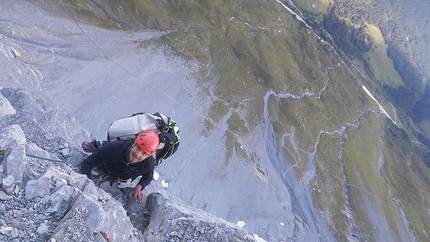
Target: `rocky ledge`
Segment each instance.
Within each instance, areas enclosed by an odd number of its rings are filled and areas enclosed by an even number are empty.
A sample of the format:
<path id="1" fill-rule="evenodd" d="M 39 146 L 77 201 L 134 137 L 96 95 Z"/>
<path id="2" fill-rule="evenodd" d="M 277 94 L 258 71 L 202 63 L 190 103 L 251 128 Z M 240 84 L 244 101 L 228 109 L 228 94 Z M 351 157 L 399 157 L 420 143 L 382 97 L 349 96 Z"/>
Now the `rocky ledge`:
<path id="1" fill-rule="evenodd" d="M 144 191 L 147 196 L 144 203 L 137 203 L 126 197 L 131 188 L 123 184 L 97 183 L 78 173 L 78 166 L 85 155 L 76 144 L 90 136 L 82 130 L 72 117 L 63 114 L 43 101 L 34 99 L 22 90 L 6 88 L 0 91 L 0 241 L 171 241 L 255 241 L 254 237 L 247 231 L 231 223 L 188 205 L 170 193 L 154 180 Z"/>

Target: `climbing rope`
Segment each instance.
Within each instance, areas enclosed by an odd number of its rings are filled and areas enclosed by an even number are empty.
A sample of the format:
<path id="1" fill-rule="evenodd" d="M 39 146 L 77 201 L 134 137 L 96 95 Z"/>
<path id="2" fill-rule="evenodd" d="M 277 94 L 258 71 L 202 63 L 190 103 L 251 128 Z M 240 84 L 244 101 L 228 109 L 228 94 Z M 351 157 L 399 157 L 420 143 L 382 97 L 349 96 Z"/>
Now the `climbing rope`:
<path id="1" fill-rule="evenodd" d="M 46 158 L 34 155 L 26 153 L 26 156 L 29 157 L 39 159 L 50 161 L 54 162 L 63 163 L 67 165 L 69 165 L 66 161 L 62 160 L 58 160 L 54 159 Z"/>
<path id="2" fill-rule="evenodd" d="M 29 157 L 37 159 L 45 160 L 49 161 L 54 162 L 62 163 L 67 165 L 70 166 L 67 162 L 63 160 L 59 160 L 47 158 L 42 157 L 26 153 L 26 156 Z M 0 161 L 2 161 L 5 157 L 6 156 L 0 156 Z"/>

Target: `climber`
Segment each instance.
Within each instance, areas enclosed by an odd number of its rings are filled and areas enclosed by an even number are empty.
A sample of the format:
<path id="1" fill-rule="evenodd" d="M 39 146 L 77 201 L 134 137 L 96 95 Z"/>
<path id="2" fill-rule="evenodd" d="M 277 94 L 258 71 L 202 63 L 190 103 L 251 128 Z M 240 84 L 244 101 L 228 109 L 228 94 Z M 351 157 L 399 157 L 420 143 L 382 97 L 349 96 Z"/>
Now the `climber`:
<path id="1" fill-rule="evenodd" d="M 134 179 L 141 175 L 142 176 L 139 182 L 131 192 L 130 191 L 129 197 L 134 197 L 136 201 L 143 202 L 143 195 L 142 190 L 153 180 L 154 169 L 156 160 L 153 156 L 160 142 L 158 134 L 153 130 L 147 130 L 138 134 L 135 139 L 127 141 L 117 141 L 108 143 L 93 153 L 81 163 L 81 173 L 87 175 L 88 178 L 91 178 L 91 172 L 93 168 L 97 166 L 102 171 L 111 178 L 123 181 L 130 179 Z"/>

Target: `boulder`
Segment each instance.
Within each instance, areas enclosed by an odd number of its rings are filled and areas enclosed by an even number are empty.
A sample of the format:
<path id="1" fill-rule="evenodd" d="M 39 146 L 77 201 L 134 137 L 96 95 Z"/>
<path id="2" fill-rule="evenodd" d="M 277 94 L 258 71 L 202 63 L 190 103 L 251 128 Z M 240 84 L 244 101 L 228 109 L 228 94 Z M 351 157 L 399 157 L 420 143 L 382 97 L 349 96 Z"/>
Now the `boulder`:
<path id="1" fill-rule="evenodd" d="M 144 232 L 144 237 L 146 241 L 235 241 L 239 242 L 246 241 L 255 241 L 254 237 L 247 231 L 232 223 L 226 221 L 204 211 L 187 205 L 179 200 L 168 199 L 160 193 L 152 193 L 147 196 L 146 205 L 150 215 L 149 225 Z"/>
<path id="2" fill-rule="evenodd" d="M 106 199 L 100 198 L 96 200 L 91 196 L 85 193 L 80 193 L 65 217 L 60 222 L 50 238 L 60 241 L 92 241 L 101 236 L 107 241 L 139 241 L 133 233 L 134 228 L 121 205 L 113 199 Z M 96 193 L 100 194 L 100 190 Z"/>
<path id="3" fill-rule="evenodd" d="M 26 159 L 25 150 L 26 139 L 24 134 L 20 126 L 16 125 L 12 125 L 0 131 L 0 150 L 6 150 L 5 157 L 3 161 L 3 172 L 5 176 L 12 176 L 17 184 L 21 184 L 23 180 L 23 176 L 26 163 Z"/>
<path id="4" fill-rule="evenodd" d="M 45 178 L 41 178 L 37 180 L 32 180 L 27 183 L 25 189 L 25 198 L 27 201 L 32 199 L 36 197 L 42 197 L 42 198 L 49 195 L 50 193 L 50 186 L 51 182 L 47 179 Z"/>
<path id="5" fill-rule="evenodd" d="M 0 93 L 0 117 L 8 115 L 15 114 L 16 112 L 16 111 L 12 106 L 8 100 Z"/>

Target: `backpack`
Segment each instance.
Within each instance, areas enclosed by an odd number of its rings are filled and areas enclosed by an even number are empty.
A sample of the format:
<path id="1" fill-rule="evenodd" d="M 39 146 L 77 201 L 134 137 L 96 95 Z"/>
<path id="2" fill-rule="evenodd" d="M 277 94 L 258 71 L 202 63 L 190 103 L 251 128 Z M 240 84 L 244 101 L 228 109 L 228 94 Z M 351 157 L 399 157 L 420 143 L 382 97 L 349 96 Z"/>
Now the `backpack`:
<path id="1" fill-rule="evenodd" d="M 159 134 L 160 144 L 156 152 L 156 165 L 158 166 L 165 159 L 171 156 L 177 151 L 180 141 L 179 132 L 179 128 L 176 123 L 172 118 L 157 112 L 153 114 L 143 113 L 136 113 L 129 117 L 119 119 L 111 123 L 107 132 L 107 141 L 112 142 L 118 140 L 126 140 L 135 139 L 139 133 L 145 130 L 154 130 Z"/>

